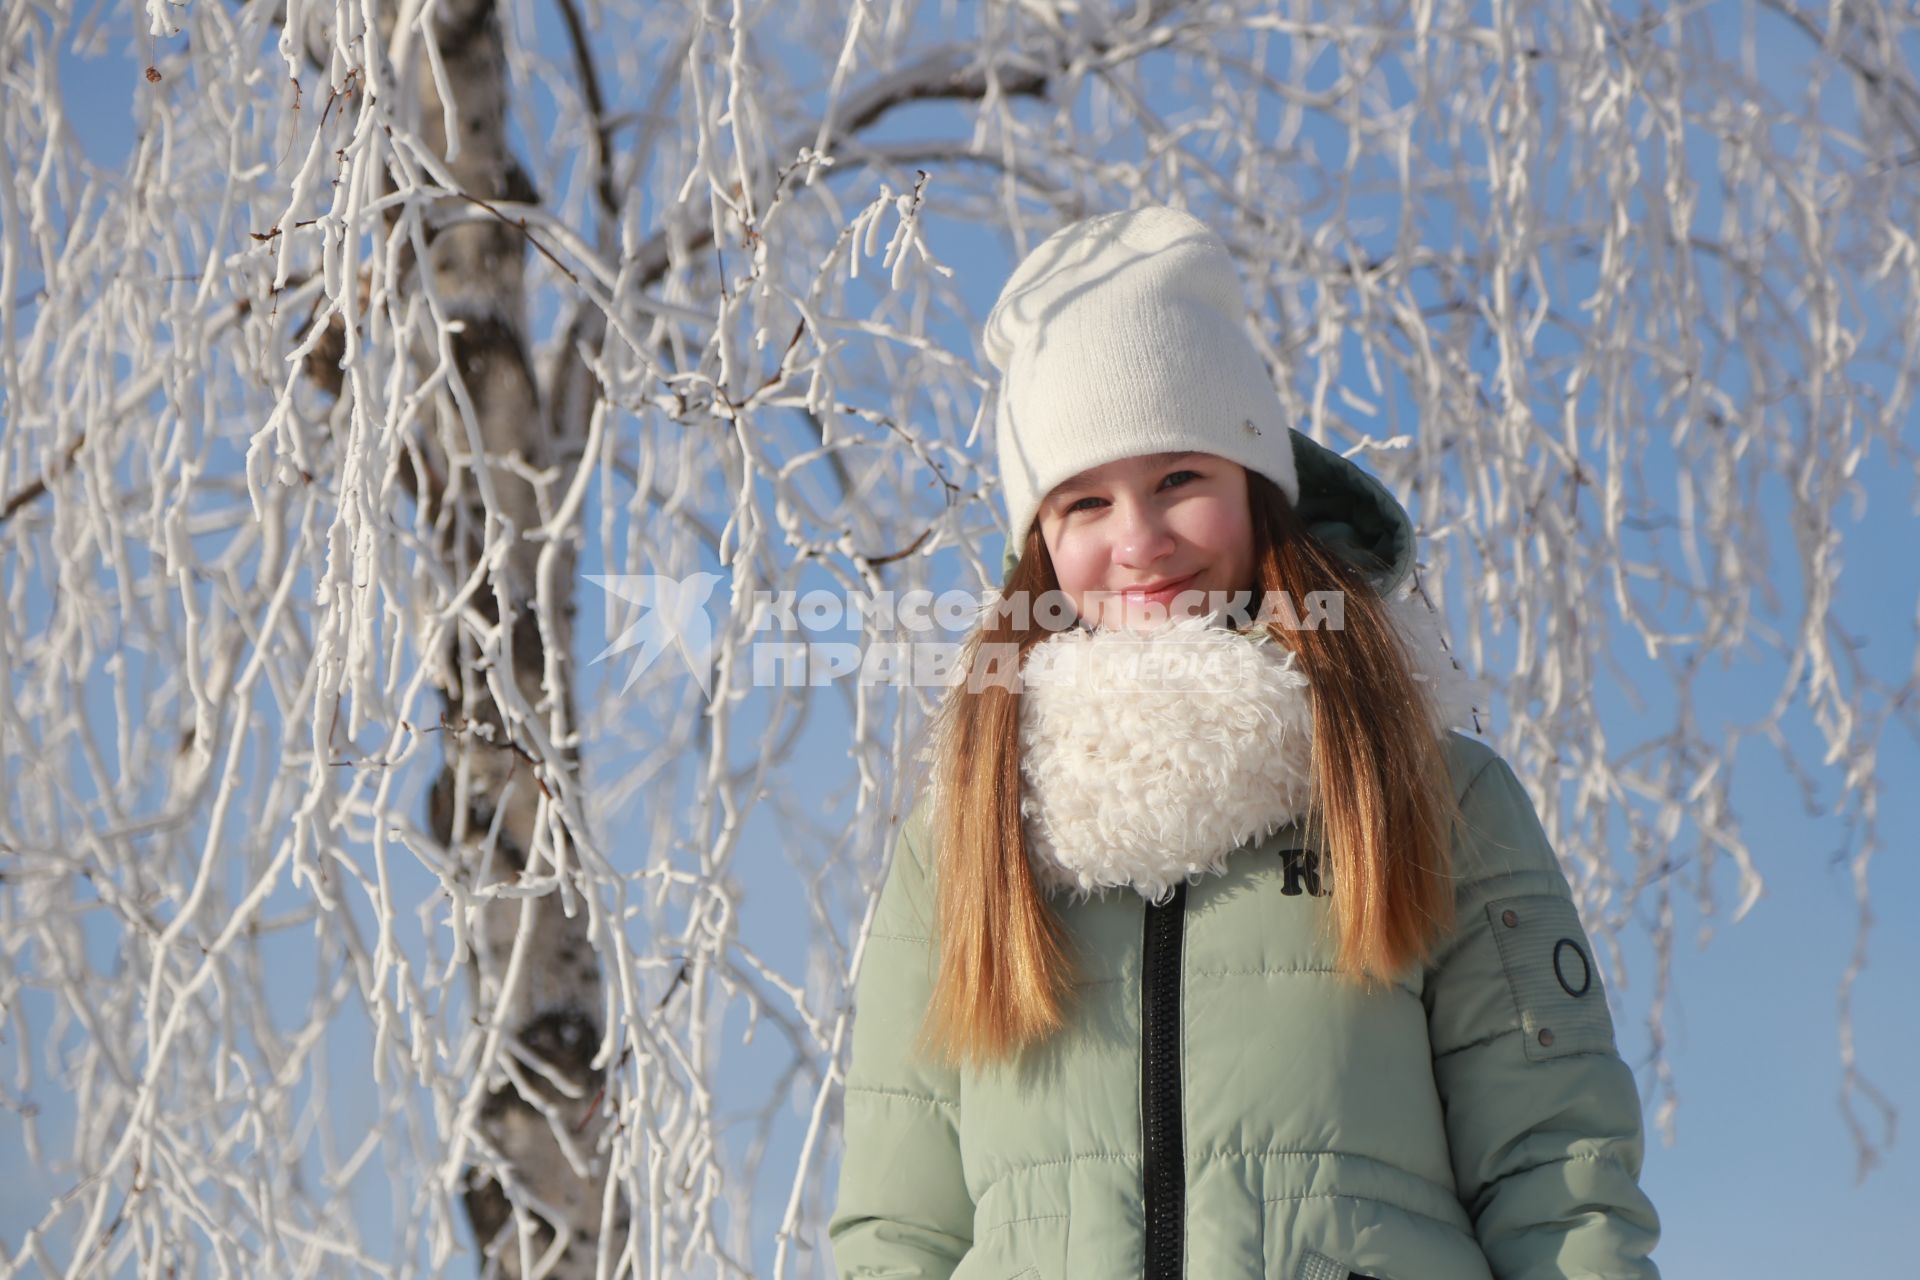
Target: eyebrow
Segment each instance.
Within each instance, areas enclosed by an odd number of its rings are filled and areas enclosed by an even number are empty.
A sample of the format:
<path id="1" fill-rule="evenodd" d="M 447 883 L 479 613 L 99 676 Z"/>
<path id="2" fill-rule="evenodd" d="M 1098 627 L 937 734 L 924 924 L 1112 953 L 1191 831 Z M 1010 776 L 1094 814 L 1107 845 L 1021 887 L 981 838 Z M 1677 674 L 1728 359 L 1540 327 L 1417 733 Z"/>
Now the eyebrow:
<path id="1" fill-rule="evenodd" d="M 1056 497 L 1084 491 L 1096 487 L 1096 482 L 1083 473 L 1063 481 L 1055 487 L 1053 493 Z M 1141 456 L 1154 465 L 1166 465 L 1182 459 L 1197 456 L 1200 451 L 1175 451 Z"/>

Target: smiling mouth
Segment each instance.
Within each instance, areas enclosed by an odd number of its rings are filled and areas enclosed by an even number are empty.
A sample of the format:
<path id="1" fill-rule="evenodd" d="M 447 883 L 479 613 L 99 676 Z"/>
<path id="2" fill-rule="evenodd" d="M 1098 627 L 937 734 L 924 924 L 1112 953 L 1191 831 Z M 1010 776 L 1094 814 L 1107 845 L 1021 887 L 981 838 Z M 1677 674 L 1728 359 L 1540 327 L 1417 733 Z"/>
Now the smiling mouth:
<path id="1" fill-rule="evenodd" d="M 1118 594 L 1124 597 L 1144 598 L 1176 592 L 1185 588 L 1197 577 L 1197 571 L 1182 578 L 1169 581 L 1161 585 L 1123 588 Z"/>

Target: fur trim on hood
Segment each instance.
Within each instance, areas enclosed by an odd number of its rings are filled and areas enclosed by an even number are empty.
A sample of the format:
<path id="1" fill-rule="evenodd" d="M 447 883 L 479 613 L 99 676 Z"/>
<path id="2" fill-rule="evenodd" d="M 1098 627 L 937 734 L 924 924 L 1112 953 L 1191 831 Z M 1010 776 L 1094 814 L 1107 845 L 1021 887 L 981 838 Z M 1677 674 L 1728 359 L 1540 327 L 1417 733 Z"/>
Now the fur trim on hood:
<path id="1" fill-rule="evenodd" d="M 1021 726 L 1022 809 L 1032 865 L 1045 892 L 1073 891 L 1079 899 L 1125 885 L 1158 902 L 1179 880 L 1224 872 L 1229 854 L 1304 816 L 1311 791 L 1313 711 L 1309 683 L 1294 654 L 1262 627 L 1240 633 L 1217 615 L 1175 619 L 1143 631 L 1069 629 L 1032 648 L 1022 669 Z M 1486 691 L 1446 654 L 1435 615 L 1419 597 L 1408 595 L 1385 602 L 1442 729 L 1470 725 Z"/>

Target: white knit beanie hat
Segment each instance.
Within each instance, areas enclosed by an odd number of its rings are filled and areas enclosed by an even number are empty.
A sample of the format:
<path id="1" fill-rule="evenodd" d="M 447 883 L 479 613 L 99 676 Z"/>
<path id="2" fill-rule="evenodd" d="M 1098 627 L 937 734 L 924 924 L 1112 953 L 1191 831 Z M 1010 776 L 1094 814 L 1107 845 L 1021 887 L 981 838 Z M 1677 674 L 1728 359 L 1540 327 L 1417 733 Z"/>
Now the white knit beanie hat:
<path id="1" fill-rule="evenodd" d="M 1246 307 L 1237 270 L 1225 245 L 1193 215 L 1161 205 L 1087 218 L 1056 231 L 1025 258 L 1006 283 L 983 328 L 985 354 L 1002 376 L 996 416 L 997 460 L 1009 522 L 1008 563 L 1012 563 L 1045 496 L 1060 482 L 1088 468 L 1139 454 L 1193 450 L 1219 455 L 1267 476 L 1295 503 L 1299 492 L 1290 435 L 1275 387 L 1244 326 Z"/>

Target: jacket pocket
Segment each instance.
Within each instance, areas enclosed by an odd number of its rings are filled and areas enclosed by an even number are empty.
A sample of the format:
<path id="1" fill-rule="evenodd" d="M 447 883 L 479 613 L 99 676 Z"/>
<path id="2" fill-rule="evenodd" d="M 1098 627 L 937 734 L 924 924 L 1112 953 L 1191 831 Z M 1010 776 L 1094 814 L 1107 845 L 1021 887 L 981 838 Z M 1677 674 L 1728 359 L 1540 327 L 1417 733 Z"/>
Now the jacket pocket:
<path id="1" fill-rule="evenodd" d="M 1367 1276 L 1352 1270 L 1320 1252 L 1309 1249 L 1302 1256 L 1293 1280 L 1382 1280 L 1382 1278 Z"/>
<path id="2" fill-rule="evenodd" d="M 1488 902 L 1486 909 L 1521 1025 L 1526 1056 L 1535 1062 L 1574 1054 L 1615 1052 L 1615 1037 L 1606 998 L 1577 909 L 1571 900 L 1554 894 L 1526 894 Z"/>

